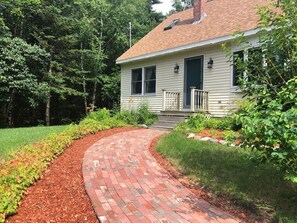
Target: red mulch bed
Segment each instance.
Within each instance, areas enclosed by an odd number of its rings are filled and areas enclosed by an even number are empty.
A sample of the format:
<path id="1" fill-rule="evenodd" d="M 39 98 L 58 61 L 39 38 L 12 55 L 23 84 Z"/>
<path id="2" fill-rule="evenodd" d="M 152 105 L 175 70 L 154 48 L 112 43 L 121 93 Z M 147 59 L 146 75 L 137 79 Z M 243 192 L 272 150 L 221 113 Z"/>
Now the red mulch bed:
<path id="1" fill-rule="evenodd" d="M 100 139 L 117 133 L 137 129 L 132 127 L 123 127 L 125 128 L 120 128 L 102 131 L 96 134 L 87 136 L 74 142 L 62 155 L 53 161 L 53 162 L 45 172 L 42 178 L 29 188 L 26 195 L 23 199 L 19 208 L 18 213 L 8 218 L 6 222 L 10 223 L 15 222 L 27 223 L 32 222 L 40 223 L 43 222 L 53 223 L 57 222 L 62 223 L 78 222 L 97 223 L 99 222 L 93 209 L 85 190 L 82 174 L 82 161 L 85 151 L 93 144 Z"/>
<path id="2" fill-rule="evenodd" d="M 151 154 L 161 166 L 169 172 L 172 176 L 178 180 L 195 194 L 200 197 L 207 201 L 211 204 L 238 218 L 243 222 L 251 223 L 266 222 L 265 220 L 248 210 L 241 208 L 234 202 L 233 202 L 227 197 L 220 196 L 220 198 L 211 192 L 206 190 L 206 189 L 201 187 L 198 183 L 191 180 L 186 176 L 175 168 L 173 164 L 159 153 L 156 150 L 157 143 L 162 136 L 161 136 L 154 139 L 151 144 L 149 149 Z"/>

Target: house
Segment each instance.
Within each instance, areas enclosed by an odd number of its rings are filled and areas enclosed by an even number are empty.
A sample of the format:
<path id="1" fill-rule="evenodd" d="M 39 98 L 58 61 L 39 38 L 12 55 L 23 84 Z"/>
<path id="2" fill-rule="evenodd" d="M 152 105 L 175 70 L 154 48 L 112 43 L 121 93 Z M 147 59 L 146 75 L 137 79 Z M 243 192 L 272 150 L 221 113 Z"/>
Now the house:
<path id="1" fill-rule="evenodd" d="M 235 108 L 238 100 L 242 100 L 243 93 L 238 88 L 238 71 L 228 60 L 227 54 L 222 48 L 222 43 L 226 43 L 238 57 L 245 57 L 244 52 L 234 42 L 234 33 L 239 30 L 247 37 L 254 47 L 258 45 L 258 35 L 257 22 L 259 18 L 257 11 L 257 7 L 268 3 L 268 0 L 194 0 L 194 6 L 184 11 L 171 15 L 117 59 L 117 64 L 121 64 L 121 109 L 135 109 L 143 101 L 147 102 L 151 111 L 157 112 L 169 110 L 188 111 L 205 111 L 216 117 L 221 117 L 226 115 Z"/>

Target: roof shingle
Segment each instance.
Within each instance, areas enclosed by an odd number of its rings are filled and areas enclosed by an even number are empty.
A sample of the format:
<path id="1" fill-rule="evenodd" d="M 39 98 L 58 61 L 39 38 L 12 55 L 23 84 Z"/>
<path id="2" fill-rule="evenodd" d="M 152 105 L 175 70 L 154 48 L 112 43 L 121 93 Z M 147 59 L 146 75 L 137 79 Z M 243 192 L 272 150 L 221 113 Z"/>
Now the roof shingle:
<path id="1" fill-rule="evenodd" d="M 245 31 L 252 30 L 256 28 L 259 17 L 257 14 L 257 6 L 262 6 L 266 3 L 271 2 L 271 0 L 213 0 L 207 2 L 205 9 L 206 17 L 199 23 L 193 24 L 193 8 L 171 15 L 128 50 L 117 59 L 117 61 L 125 60 L 143 55 L 157 52 L 191 44 L 207 40 L 229 35 L 237 31 Z M 174 19 L 180 19 L 180 22 L 171 29 L 164 31 L 164 27 L 171 23 Z"/>

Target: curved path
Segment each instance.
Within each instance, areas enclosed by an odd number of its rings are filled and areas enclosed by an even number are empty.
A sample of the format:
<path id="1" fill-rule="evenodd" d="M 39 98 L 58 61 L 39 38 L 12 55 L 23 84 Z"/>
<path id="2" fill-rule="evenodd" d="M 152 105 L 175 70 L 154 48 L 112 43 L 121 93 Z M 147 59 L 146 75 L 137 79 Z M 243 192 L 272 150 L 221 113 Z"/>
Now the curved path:
<path id="1" fill-rule="evenodd" d="M 83 163 L 83 175 L 86 189 L 98 218 L 102 222 L 159 222 L 163 223 L 174 222 L 195 222 L 200 223 L 209 222 L 232 223 L 238 222 L 233 217 L 212 206 L 192 193 L 160 166 L 151 155 L 148 148 L 154 138 L 164 133 L 158 130 L 142 129 L 116 134 L 100 140 L 89 148 L 86 152 Z"/>

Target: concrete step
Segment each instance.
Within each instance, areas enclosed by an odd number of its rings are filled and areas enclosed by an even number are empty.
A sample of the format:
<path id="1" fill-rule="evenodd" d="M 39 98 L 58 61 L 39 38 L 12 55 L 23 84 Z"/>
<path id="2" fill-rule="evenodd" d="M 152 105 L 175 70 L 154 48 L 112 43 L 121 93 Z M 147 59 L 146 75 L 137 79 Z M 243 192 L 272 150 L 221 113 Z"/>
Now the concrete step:
<path id="1" fill-rule="evenodd" d="M 159 117 L 158 121 L 161 122 L 174 122 L 175 123 L 184 121 L 186 118 L 167 118 Z"/>
<path id="2" fill-rule="evenodd" d="M 161 111 L 160 114 L 160 116 L 172 116 L 179 117 L 177 116 L 182 117 L 188 117 L 192 115 L 193 113 L 194 112 L 182 111 Z"/>
<path id="3" fill-rule="evenodd" d="M 150 126 L 150 129 L 154 129 L 161 130 L 170 131 L 174 128 L 173 127 L 163 126 L 152 126 L 154 125 Z"/>

